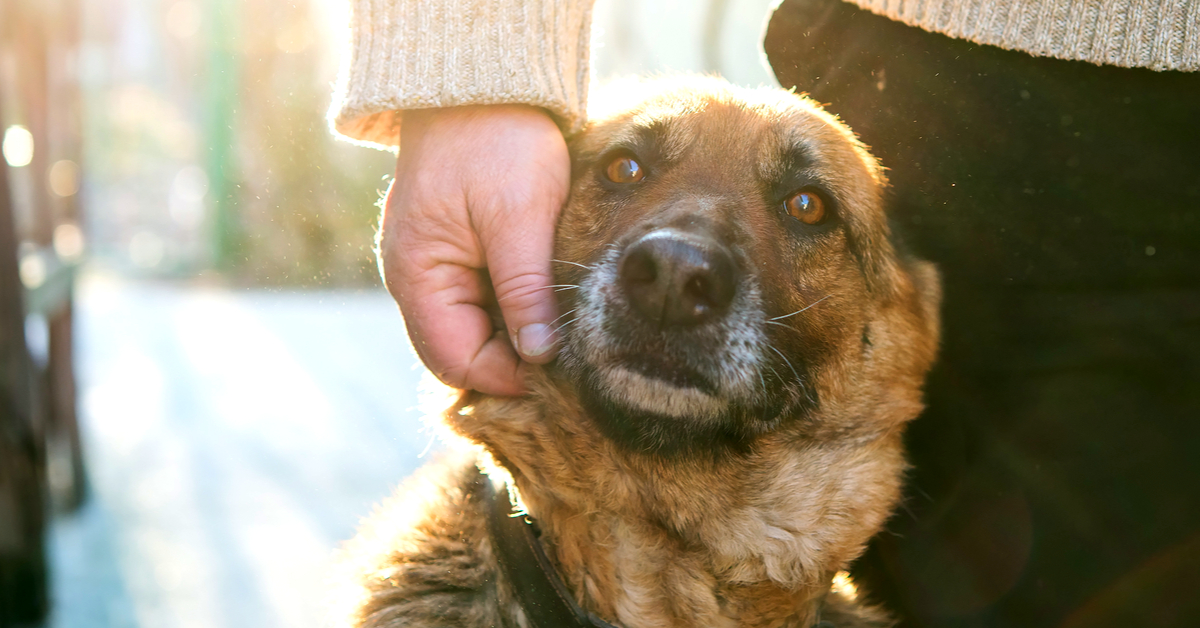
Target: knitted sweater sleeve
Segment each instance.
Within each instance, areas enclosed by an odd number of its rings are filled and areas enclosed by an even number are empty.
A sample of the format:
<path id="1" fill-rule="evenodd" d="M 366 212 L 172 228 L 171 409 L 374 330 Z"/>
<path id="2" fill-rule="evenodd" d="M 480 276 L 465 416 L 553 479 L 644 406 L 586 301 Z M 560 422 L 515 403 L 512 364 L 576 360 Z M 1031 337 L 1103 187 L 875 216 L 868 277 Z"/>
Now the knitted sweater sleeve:
<path id="1" fill-rule="evenodd" d="M 1044 56 L 1109 65 L 1169 70 L 1200 71 L 1200 2 L 1193 0 L 888 0 L 849 0 L 865 9 L 925 30 L 975 42 Z"/>
<path id="2" fill-rule="evenodd" d="M 350 47 L 345 57 L 329 114 L 334 131 L 354 141 L 380 147 L 396 147 L 404 110 L 474 104 L 520 103 L 542 107 L 554 115 L 565 132 L 579 129 L 585 117 L 588 51 L 592 0 L 350 0 Z"/>

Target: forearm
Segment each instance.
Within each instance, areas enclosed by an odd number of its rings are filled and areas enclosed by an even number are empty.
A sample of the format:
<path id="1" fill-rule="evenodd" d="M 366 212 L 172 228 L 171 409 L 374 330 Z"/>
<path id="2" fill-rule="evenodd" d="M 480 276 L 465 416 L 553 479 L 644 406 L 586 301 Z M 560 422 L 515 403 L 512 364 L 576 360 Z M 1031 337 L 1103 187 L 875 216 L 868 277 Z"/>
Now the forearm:
<path id="1" fill-rule="evenodd" d="M 584 121 L 587 81 L 587 60 L 592 0 L 351 0 L 351 39 L 329 116 L 335 131 L 356 140 L 387 146 L 397 146 L 403 110 L 474 104 L 522 103 L 541 107 L 552 113 L 565 131 L 576 130 Z"/>

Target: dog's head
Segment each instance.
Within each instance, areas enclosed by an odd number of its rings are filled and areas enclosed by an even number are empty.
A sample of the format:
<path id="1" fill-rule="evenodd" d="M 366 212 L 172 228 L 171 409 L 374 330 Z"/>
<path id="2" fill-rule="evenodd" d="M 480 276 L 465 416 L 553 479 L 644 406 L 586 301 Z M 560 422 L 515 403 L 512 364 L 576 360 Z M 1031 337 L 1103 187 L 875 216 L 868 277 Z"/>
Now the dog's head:
<path id="1" fill-rule="evenodd" d="M 662 452 L 747 446 L 759 435 L 785 425 L 830 434 L 888 430 L 919 412 L 919 389 L 937 346 L 937 278 L 930 265 L 902 258 L 893 243 L 882 204 L 885 181 L 881 168 L 847 128 L 807 99 L 783 91 L 738 89 L 715 79 L 691 78 L 625 86 L 608 92 L 623 102 L 593 116 L 588 128 L 572 141 L 573 183 L 556 238 L 556 283 L 578 287 L 561 290 L 563 347 L 558 367 L 574 385 L 588 415 L 608 437 L 633 449 Z"/>

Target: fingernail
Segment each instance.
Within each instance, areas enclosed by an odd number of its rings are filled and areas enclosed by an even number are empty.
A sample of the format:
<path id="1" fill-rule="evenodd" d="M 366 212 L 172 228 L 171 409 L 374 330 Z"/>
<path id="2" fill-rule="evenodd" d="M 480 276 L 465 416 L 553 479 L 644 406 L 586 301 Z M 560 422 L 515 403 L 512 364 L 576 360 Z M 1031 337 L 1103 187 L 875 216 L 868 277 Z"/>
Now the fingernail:
<path id="1" fill-rule="evenodd" d="M 555 335 L 552 328 L 545 324 L 530 324 L 519 329 L 517 335 L 518 350 L 524 356 L 532 358 L 540 356 L 551 350 L 555 344 Z"/>

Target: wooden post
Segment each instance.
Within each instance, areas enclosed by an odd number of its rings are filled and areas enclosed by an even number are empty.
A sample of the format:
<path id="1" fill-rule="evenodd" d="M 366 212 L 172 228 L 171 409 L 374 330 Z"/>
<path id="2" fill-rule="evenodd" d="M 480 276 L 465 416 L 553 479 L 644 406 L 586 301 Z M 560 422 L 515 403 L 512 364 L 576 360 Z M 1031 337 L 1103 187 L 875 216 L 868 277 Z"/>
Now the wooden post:
<path id="1" fill-rule="evenodd" d="M 40 620 L 48 609 L 48 601 L 44 538 L 46 520 L 41 442 L 34 424 L 31 363 L 25 344 L 23 290 L 19 275 L 14 215 L 6 162 L 0 157 L 0 626 L 31 624 Z"/>

